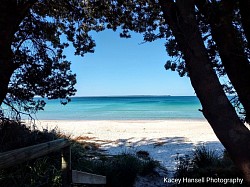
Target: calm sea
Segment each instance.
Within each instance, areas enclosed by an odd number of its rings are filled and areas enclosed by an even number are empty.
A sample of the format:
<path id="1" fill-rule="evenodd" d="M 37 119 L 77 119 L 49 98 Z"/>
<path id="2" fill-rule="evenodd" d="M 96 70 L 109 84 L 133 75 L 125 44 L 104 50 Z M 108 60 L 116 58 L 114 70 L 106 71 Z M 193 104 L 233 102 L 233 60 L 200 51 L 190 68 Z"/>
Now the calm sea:
<path id="1" fill-rule="evenodd" d="M 153 120 L 176 119 L 204 119 L 203 115 L 198 110 L 201 106 L 196 96 L 129 96 L 123 97 L 74 97 L 70 103 L 66 105 L 61 105 L 58 100 L 48 100 L 44 111 L 41 111 L 36 115 L 38 119 L 51 120 Z"/>

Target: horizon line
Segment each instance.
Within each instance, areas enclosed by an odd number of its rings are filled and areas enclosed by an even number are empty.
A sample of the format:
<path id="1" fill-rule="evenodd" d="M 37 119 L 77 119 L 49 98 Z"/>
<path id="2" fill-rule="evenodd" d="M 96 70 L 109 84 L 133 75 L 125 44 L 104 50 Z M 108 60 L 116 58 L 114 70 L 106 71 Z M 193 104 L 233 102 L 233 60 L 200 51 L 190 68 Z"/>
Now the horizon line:
<path id="1" fill-rule="evenodd" d="M 69 98 L 89 97 L 191 97 L 193 96 L 198 97 L 195 95 L 89 95 L 85 96 L 70 96 Z M 43 98 L 40 96 L 36 96 L 33 98 Z M 59 97 L 58 99 L 60 99 Z"/>
<path id="2" fill-rule="evenodd" d="M 155 94 L 149 95 L 141 95 L 137 94 L 139 95 L 135 95 L 131 94 L 133 95 L 95 95 L 79 96 L 71 96 L 74 97 L 164 97 L 179 96 L 197 96 L 195 95 L 153 95 Z"/>

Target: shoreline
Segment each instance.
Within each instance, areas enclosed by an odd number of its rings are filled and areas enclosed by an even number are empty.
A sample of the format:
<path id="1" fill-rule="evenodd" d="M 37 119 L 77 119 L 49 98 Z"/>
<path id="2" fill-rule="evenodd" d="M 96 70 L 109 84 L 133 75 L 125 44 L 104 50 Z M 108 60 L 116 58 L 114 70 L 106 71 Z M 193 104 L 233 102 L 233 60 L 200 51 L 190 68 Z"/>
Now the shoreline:
<path id="1" fill-rule="evenodd" d="M 169 170 L 174 170 L 176 165 L 176 160 L 177 156 L 183 156 L 192 153 L 196 146 L 204 145 L 210 149 L 214 149 L 219 151 L 223 151 L 223 147 L 215 135 L 207 121 L 203 120 L 195 120 L 189 119 L 191 120 L 42 120 L 36 121 L 36 126 L 39 130 L 46 129 L 50 130 L 55 129 L 64 134 L 69 135 L 73 138 L 81 137 L 85 138 L 87 142 L 94 142 L 100 145 L 100 150 L 105 150 L 107 154 L 114 155 L 124 153 L 135 153 L 138 151 L 147 151 L 150 157 L 158 161 Z"/>
<path id="2" fill-rule="evenodd" d="M 80 121 L 84 122 L 93 121 L 106 121 L 129 122 L 146 122 L 157 121 L 155 122 L 164 121 L 179 121 L 177 122 L 186 121 L 207 122 L 205 118 L 174 118 L 158 119 L 36 119 L 35 117 L 35 120 L 39 122 L 39 121 L 43 122 L 44 121 L 69 121 L 67 122 L 76 121 Z M 27 121 L 29 120 L 25 120 L 23 121 Z"/>

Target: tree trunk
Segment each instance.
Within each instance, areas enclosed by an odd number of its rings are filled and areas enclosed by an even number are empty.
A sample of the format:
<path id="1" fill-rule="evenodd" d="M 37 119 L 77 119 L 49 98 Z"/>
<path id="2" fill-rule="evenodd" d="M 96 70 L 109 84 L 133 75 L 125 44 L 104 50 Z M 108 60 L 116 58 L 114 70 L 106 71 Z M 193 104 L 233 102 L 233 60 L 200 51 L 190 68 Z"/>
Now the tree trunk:
<path id="1" fill-rule="evenodd" d="M 208 121 L 218 138 L 224 146 L 235 163 L 242 171 L 247 181 L 250 182 L 250 132 L 240 120 L 237 115 L 237 114 L 225 94 L 217 76 L 213 69 L 196 22 L 194 11 L 194 0 L 176 0 L 176 4 L 171 0 L 160 0 L 160 5 L 161 5 L 165 20 L 170 27 L 184 56 L 185 61 L 188 69 L 192 85 L 194 88 L 203 108 L 203 114 Z"/>
<path id="2" fill-rule="evenodd" d="M 0 29 L 1 27 L 0 34 L 0 104 L 1 106 L 5 98 L 7 93 L 8 93 L 8 85 L 10 81 L 11 76 L 14 71 L 13 58 L 13 53 L 11 49 L 11 40 L 9 36 L 9 32 L 8 27 L 5 23 L 0 23 Z"/>
<path id="3" fill-rule="evenodd" d="M 12 59 L 10 58 L 7 59 L 4 55 L 1 54 L 0 57 L 0 106 L 1 106 L 8 92 L 8 85 L 10 81 L 11 76 L 13 72 L 12 67 L 11 67 L 8 59 Z M 1 44 L 0 47 L 1 49 Z"/>
<path id="4" fill-rule="evenodd" d="M 250 1 L 248 0 L 239 0 L 239 5 L 241 17 L 242 24 L 246 37 L 248 41 L 248 47 L 250 50 L 250 16 L 249 12 L 250 8 Z"/>
<path id="5" fill-rule="evenodd" d="M 2 103 L 4 100 L 8 92 L 8 87 L 10 80 L 11 77 L 14 71 L 13 58 L 13 53 L 11 49 L 11 41 L 9 38 L 9 34 L 8 30 L 2 28 L 7 28 L 7 26 L 3 26 L 3 24 L 0 24 L 1 28 L 0 32 L 0 105 L 2 105 Z"/>
<path id="6" fill-rule="evenodd" d="M 0 104 L 1 106 L 8 92 L 8 86 L 12 75 L 17 67 L 14 63 L 13 60 L 13 52 L 11 48 L 15 33 L 19 28 L 20 23 L 21 23 L 26 15 L 30 10 L 30 8 L 38 1 L 30 1 L 17 3 L 17 1 L 9 0 L 5 0 L 0 3 Z"/>
<path id="7" fill-rule="evenodd" d="M 230 80 L 239 96 L 239 99 L 243 106 L 246 112 L 246 121 L 250 123 L 250 64 L 242 46 L 242 43 L 237 35 L 237 32 L 233 26 L 233 9 L 234 3 L 230 1 L 226 0 L 227 1 L 222 1 L 222 5 L 220 10 L 214 10 L 212 13 L 212 7 L 209 7 L 207 3 L 202 3 L 202 1 L 198 0 L 196 4 L 198 5 L 199 9 L 206 17 L 208 21 L 211 26 L 211 31 L 213 38 L 216 43 L 218 47 L 222 63 Z"/>

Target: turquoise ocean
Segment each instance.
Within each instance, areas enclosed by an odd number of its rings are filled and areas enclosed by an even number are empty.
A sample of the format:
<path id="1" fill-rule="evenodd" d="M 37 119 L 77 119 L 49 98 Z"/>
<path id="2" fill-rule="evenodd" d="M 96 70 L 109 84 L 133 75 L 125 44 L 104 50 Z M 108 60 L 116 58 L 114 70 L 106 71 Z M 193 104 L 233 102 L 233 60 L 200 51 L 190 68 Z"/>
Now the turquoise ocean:
<path id="1" fill-rule="evenodd" d="M 196 120 L 200 120 L 204 119 L 202 113 L 198 111 L 201 107 L 197 97 L 193 96 L 122 96 L 116 97 L 73 97 L 70 103 L 66 105 L 61 105 L 59 100 L 48 100 L 44 110 L 37 113 L 36 118 L 40 120 L 172 120 L 176 119 L 180 120 L 185 119 Z"/>

